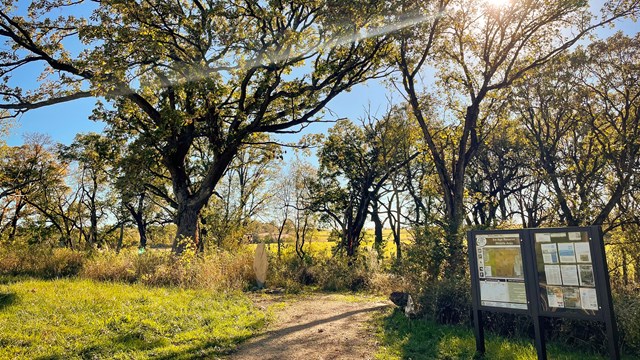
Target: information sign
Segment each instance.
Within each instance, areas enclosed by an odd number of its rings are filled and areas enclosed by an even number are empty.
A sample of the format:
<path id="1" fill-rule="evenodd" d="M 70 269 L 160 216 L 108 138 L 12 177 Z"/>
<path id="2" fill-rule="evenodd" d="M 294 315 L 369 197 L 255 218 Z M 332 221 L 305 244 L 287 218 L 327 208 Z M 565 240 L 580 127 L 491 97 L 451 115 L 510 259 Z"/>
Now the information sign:
<path id="1" fill-rule="evenodd" d="M 599 309 L 598 302 L 598 290 L 594 273 L 593 259 L 589 242 L 590 237 L 588 231 L 548 232 L 533 231 L 536 264 L 538 276 L 540 299 L 540 312 L 556 312 L 579 311 L 586 315 L 596 316 Z"/>
<path id="2" fill-rule="evenodd" d="M 486 306 L 519 309 L 527 309 L 527 300 L 522 257 L 521 243 L 519 234 L 488 234 L 476 236 L 476 252 L 479 280 L 481 305 Z"/>
<path id="3" fill-rule="evenodd" d="M 471 273 L 474 323 L 477 351 L 484 354 L 483 311 L 520 313 L 533 316 L 535 343 L 539 359 L 546 359 L 545 334 L 543 317 L 564 317 L 578 319 L 602 321 L 606 326 L 610 359 L 619 359 L 618 337 L 613 308 L 601 230 L 598 226 L 569 228 L 474 231 L 468 233 L 469 256 Z"/>

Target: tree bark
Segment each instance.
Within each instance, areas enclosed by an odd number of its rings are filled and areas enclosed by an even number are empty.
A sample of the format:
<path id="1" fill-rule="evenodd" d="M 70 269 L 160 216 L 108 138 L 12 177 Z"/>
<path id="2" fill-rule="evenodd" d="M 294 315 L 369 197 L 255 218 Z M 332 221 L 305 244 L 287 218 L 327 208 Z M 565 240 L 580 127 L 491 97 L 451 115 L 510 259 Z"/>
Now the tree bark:
<path id="1" fill-rule="evenodd" d="M 374 246 L 377 251 L 380 258 L 384 255 L 383 229 L 383 224 L 380 218 L 379 213 L 379 204 L 378 199 L 372 200 L 371 220 L 374 224 Z"/>
<path id="2" fill-rule="evenodd" d="M 16 202 L 14 215 L 12 219 L 11 220 L 11 230 L 8 237 L 9 242 L 13 242 L 14 241 L 17 230 L 18 221 L 20 217 L 22 208 L 27 204 L 23 202 L 22 197 L 18 197 Z"/>
<path id="3" fill-rule="evenodd" d="M 202 208 L 202 207 L 195 204 L 184 203 L 180 203 L 176 218 L 177 232 L 172 247 L 172 252 L 177 255 L 182 254 L 189 244 L 197 245 L 199 241 L 198 230 L 198 224 L 199 214 Z"/>

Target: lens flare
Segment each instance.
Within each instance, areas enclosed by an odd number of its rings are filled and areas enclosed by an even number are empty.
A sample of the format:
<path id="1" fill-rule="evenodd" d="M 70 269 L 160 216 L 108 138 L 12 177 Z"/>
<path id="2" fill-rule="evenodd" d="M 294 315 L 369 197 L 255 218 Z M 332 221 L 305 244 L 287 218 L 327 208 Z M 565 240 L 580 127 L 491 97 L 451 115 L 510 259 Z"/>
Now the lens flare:
<path id="1" fill-rule="evenodd" d="M 510 5 L 511 4 L 511 0 L 485 0 L 486 2 L 489 6 L 498 8 L 502 7 L 506 7 Z"/>

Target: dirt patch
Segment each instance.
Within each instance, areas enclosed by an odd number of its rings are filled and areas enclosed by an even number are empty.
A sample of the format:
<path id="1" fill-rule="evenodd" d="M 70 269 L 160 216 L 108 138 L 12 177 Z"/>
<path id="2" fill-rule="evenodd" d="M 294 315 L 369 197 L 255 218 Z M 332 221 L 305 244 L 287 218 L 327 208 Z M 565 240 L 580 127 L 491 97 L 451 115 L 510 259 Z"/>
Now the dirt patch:
<path id="1" fill-rule="evenodd" d="M 238 351 L 228 357 L 231 359 L 259 359 L 263 360 L 288 359 L 294 360 L 299 359 L 321 360 L 336 359 L 372 359 L 377 347 L 375 336 L 368 328 L 368 320 L 378 311 L 390 306 L 389 302 L 332 295 L 315 295 L 292 301 L 287 301 L 285 306 L 276 311 L 276 320 L 263 335 L 250 340 L 239 347 Z M 255 301 L 260 306 L 271 305 L 273 301 L 261 297 Z"/>

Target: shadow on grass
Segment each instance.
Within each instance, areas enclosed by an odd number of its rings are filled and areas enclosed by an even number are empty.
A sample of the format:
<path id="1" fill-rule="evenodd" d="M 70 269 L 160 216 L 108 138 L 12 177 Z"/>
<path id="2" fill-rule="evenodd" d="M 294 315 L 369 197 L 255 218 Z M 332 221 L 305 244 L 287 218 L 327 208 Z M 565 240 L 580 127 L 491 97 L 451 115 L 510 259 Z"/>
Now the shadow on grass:
<path id="1" fill-rule="evenodd" d="M 112 358 L 117 355 L 120 358 L 141 358 L 157 360 L 184 360 L 207 359 L 215 359 L 230 353 L 233 349 L 234 345 L 246 340 L 251 336 L 240 336 L 222 340 L 200 341 L 195 341 L 187 345 L 173 345 L 163 339 L 148 341 L 140 339 L 132 339 L 127 334 L 108 341 L 93 343 L 73 352 L 68 352 L 64 354 L 52 354 L 35 358 L 35 360 L 60 360 L 76 357 L 83 359 L 103 359 Z"/>
<path id="2" fill-rule="evenodd" d="M 17 297 L 15 293 L 4 293 L 0 292 L 0 311 L 4 310 L 7 307 L 15 303 L 17 299 Z"/>
<path id="3" fill-rule="evenodd" d="M 408 320 L 403 313 L 397 310 L 380 319 L 382 327 L 382 344 L 391 349 L 394 355 L 403 359 L 473 359 L 475 351 L 475 341 L 471 332 L 462 327 L 443 326 L 430 322 L 419 320 Z"/>
<path id="4" fill-rule="evenodd" d="M 253 334 L 207 339 L 197 339 L 187 342 L 183 341 L 176 343 L 172 343 L 172 337 L 168 335 L 160 336 L 136 332 L 132 332 L 124 334 L 115 334 L 102 340 L 90 343 L 81 348 L 75 349 L 62 354 L 51 354 L 39 357 L 35 360 L 60 360 L 75 357 L 86 359 L 131 358 L 140 358 L 158 360 L 179 360 L 216 359 L 232 352 L 238 344 L 253 336 Z M 203 332 L 208 330 L 202 328 Z"/>

